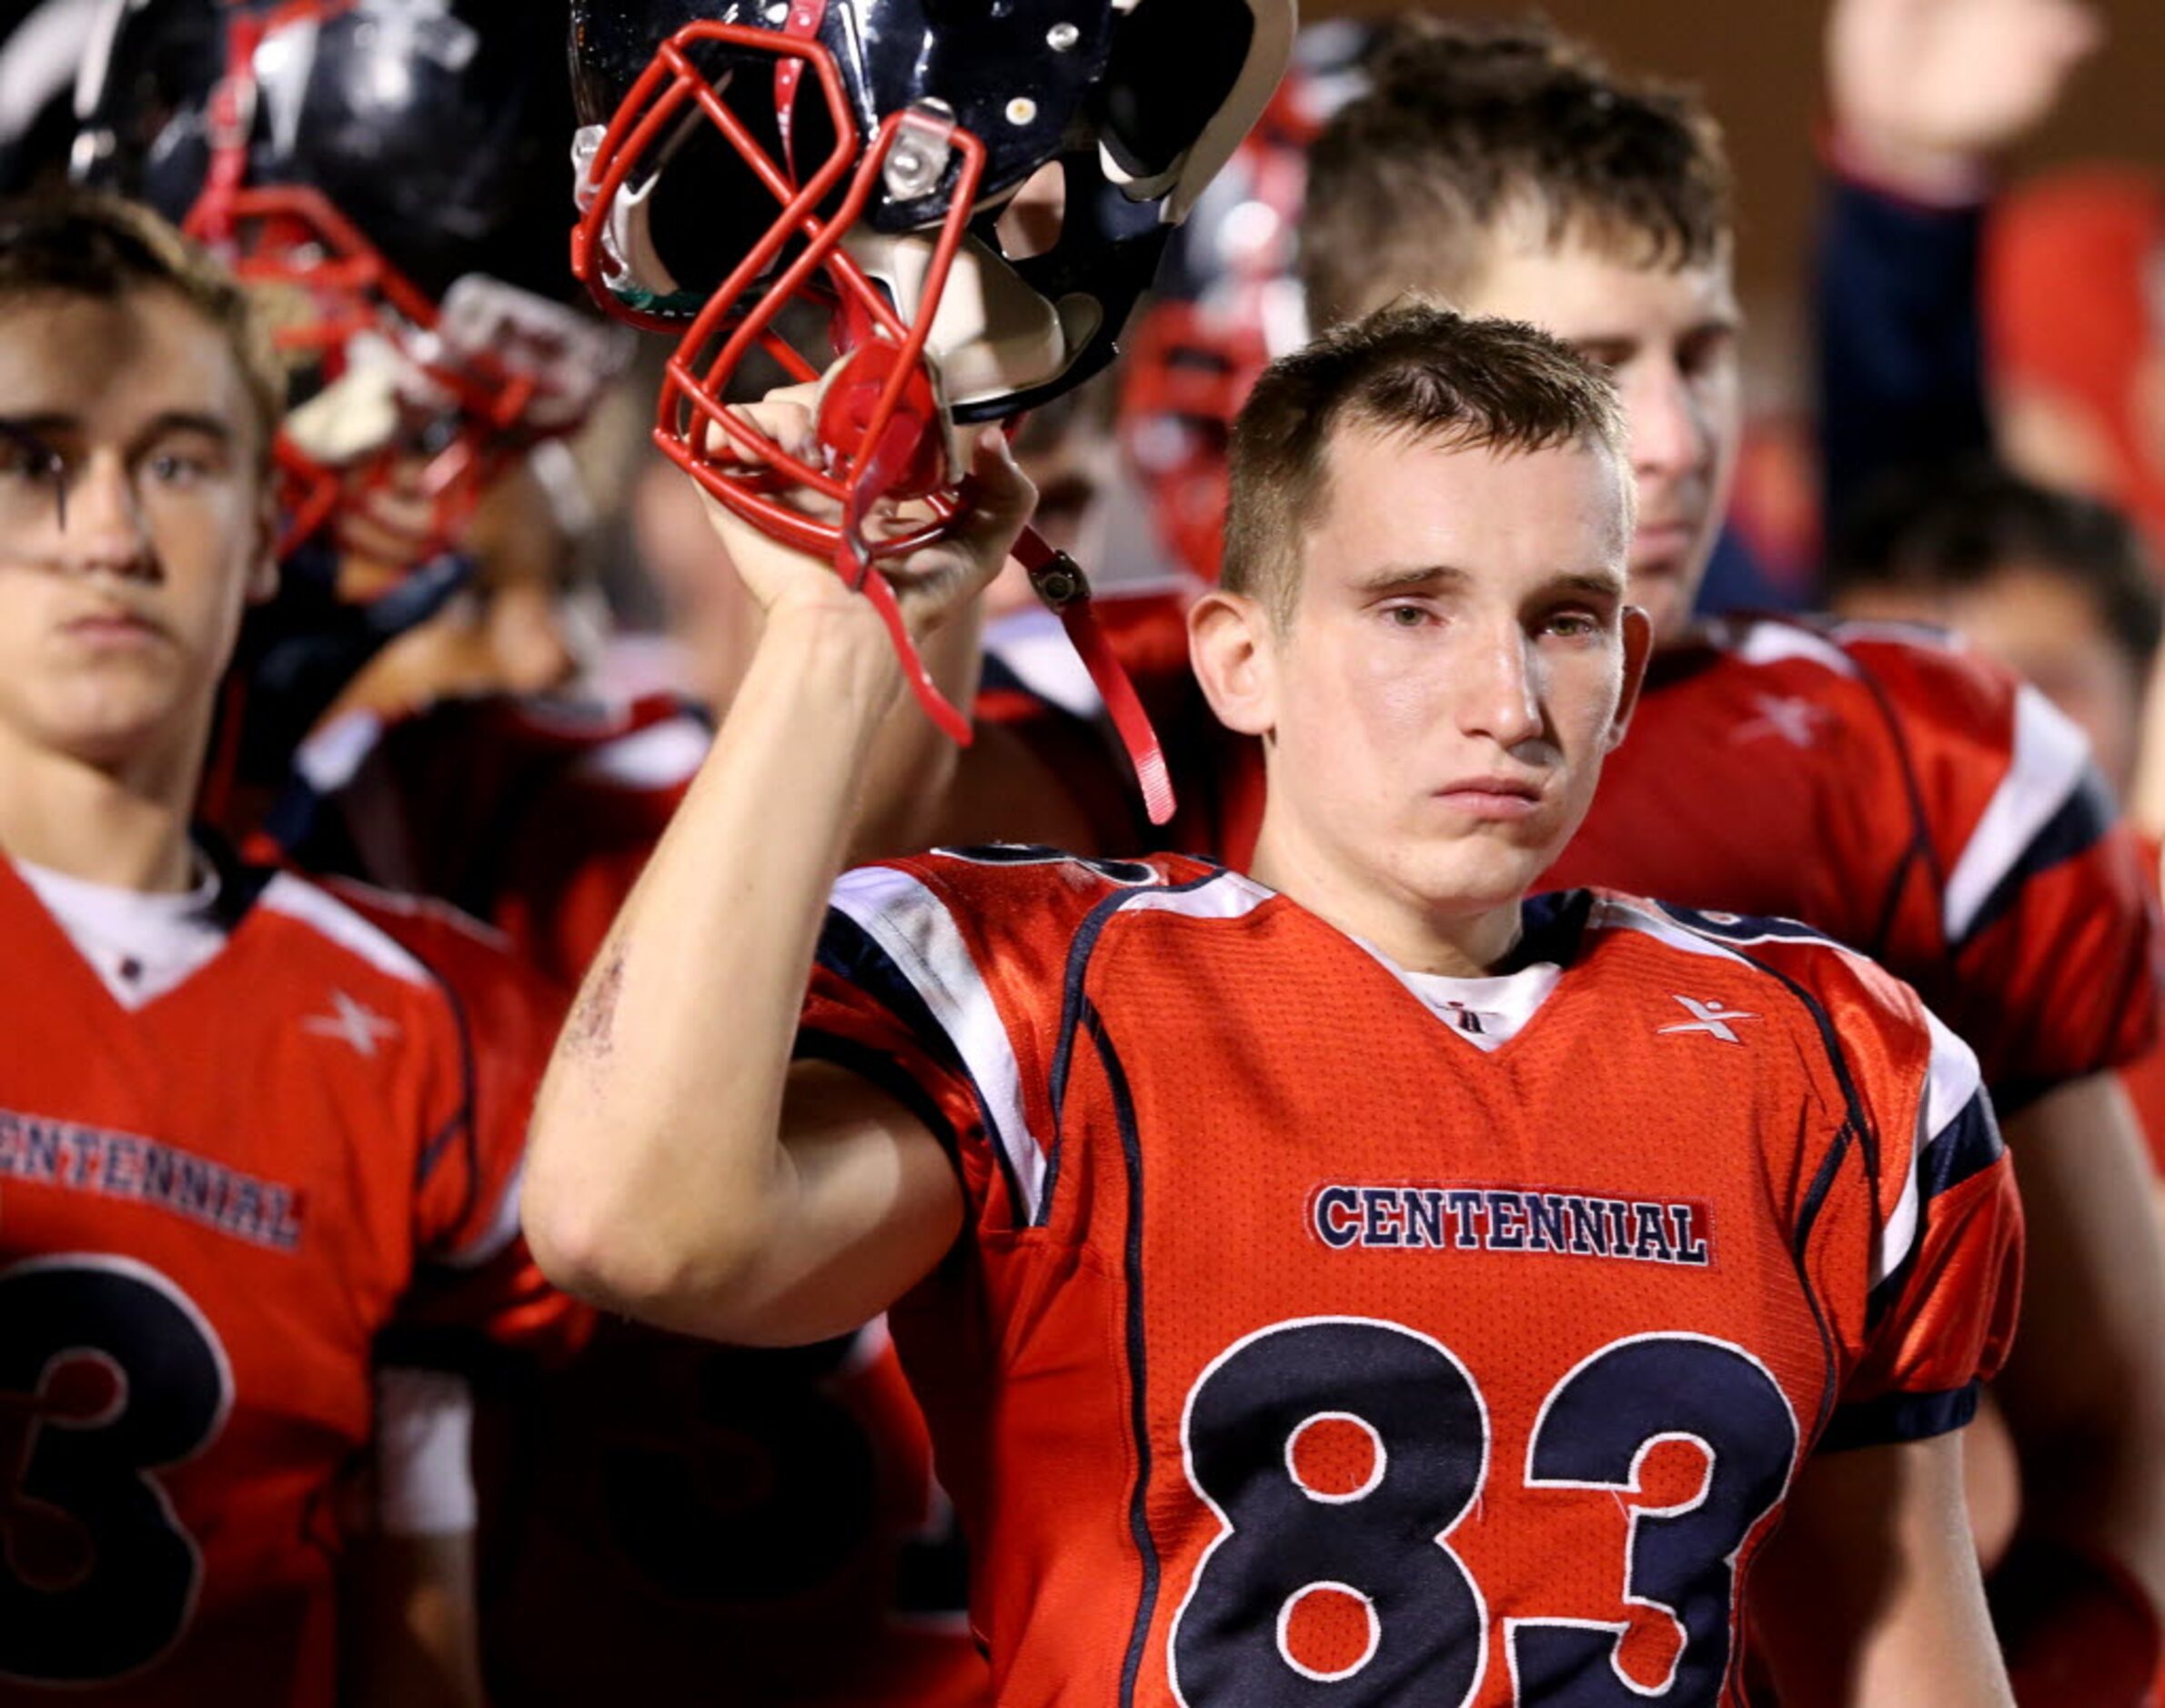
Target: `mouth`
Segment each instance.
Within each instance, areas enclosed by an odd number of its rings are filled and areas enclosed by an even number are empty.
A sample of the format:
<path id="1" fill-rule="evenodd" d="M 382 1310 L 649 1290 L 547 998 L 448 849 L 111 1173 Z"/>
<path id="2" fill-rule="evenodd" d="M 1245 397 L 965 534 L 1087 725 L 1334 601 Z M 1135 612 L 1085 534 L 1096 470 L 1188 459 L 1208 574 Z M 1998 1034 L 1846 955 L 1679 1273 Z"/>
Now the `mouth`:
<path id="1" fill-rule="evenodd" d="M 63 636 L 94 648 L 140 647 L 158 643 L 167 638 L 166 628 L 145 614 L 122 607 L 107 607 L 73 618 L 60 626 Z"/>
<path id="2" fill-rule="evenodd" d="M 1663 575 L 1678 573 L 1698 533 L 1696 526 L 1684 520 L 1642 522 L 1635 531 L 1629 568 L 1634 575 Z"/>
<path id="3" fill-rule="evenodd" d="M 1536 785 L 1514 777 L 1481 776 L 1458 779 L 1435 791 L 1435 798 L 1455 810 L 1473 818 L 1495 820 L 1521 820 L 1536 813 L 1542 803 L 1542 790 Z"/>

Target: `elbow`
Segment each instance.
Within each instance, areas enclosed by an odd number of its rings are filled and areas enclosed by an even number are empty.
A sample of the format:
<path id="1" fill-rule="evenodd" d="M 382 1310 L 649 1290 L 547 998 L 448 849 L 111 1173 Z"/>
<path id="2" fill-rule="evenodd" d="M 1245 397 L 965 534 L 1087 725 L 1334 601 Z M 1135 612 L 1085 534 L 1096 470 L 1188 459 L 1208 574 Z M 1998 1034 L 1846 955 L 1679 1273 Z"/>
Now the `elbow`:
<path id="1" fill-rule="evenodd" d="M 750 1220 L 710 1215 L 688 1221 L 681 1193 L 672 1201 L 648 1203 L 598 1189 L 590 1182 L 552 1181 L 546 1171 L 535 1170 L 521 1184 L 521 1218 L 526 1241 L 541 1271 L 556 1287 L 596 1307 L 666 1328 L 713 1334 L 758 1255 Z"/>

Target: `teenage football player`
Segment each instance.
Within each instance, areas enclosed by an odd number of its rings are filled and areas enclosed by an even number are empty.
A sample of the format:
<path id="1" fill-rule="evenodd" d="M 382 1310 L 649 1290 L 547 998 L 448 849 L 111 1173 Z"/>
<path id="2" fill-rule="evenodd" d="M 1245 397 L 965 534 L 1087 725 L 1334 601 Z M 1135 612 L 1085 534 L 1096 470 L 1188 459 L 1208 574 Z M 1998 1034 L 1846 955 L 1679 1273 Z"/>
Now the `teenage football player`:
<path id="1" fill-rule="evenodd" d="M 237 286 L 149 213 L 93 196 L 9 209 L 0 246 L 0 578 L 7 659 L 0 701 L 0 909 L 13 963 L 0 1142 L 0 1701 L 331 1703 L 343 1665 L 358 1701 L 476 1702 L 467 1487 L 456 1400 L 413 1381 L 376 1394 L 379 1343 L 472 1289 L 510 1249 L 524 1091 L 505 1064 L 535 1056 L 555 1009 L 517 969 L 444 919 L 417 919 L 410 932 L 458 962 L 462 1003 L 428 963 L 333 895 L 291 875 L 246 865 L 190 828 L 217 689 L 245 608 L 271 590 L 277 524 L 269 452 L 282 402 L 278 368 Z M 373 1545 L 357 1549 L 348 1509 L 373 1446 L 385 1452 Z"/>
<path id="2" fill-rule="evenodd" d="M 1353 325 L 1270 370 L 1236 427 L 1227 578 L 1193 617 L 1196 665 L 1217 714 L 1263 741 L 1272 789 L 1247 876 L 1184 857 L 1098 863 L 1012 844 L 836 874 L 871 745 L 902 684 L 877 615 L 823 564 L 730 523 L 730 549 L 767 621 L 744 692 L 581 992 L 540 1099 L 524 1202 L 545 1268 L 609 1306 L 732 1341 L 810 1341 L 888 1306 L 980 1566 L 972 1606 L 1002 1703 L 1395 1702 L 1740 1701 L 1746 1613 L 1787 1701 L 2008 1701 L 1959 1507 L 1959 1428 L 2011 1316 L 2019 1212 L 1973 1057 L 1892 979 L 1803 927 L 1690 913 L 1596 890 L 1524 900 L 1577 823 L 1632 709 L 1652 630 L 1625 599 L 1634 501 L 1620 411 L 1593 367 L 1533 328 L 1409 306 Z M 931 628 L 991 579 L 1029 511 L 1031 490 L 988 433 L 960 532 L 896 568 L 911 625 Z M 804 410 L 770 403 L 760 427 L 784 447 L 807 442 Z"/>
<path id="3" fill-rule="evenodd" d="M 2146 875 L 2075 730 L 2042 697 L 1974 653 L 1883 629 L 1740 620 L 1694 630 L 1688 617 L 1715 543 L 1741 428 L 1727 171 L 1712 118 L 1687 95 L 1610 75 L 1584 50 L 1536 28 L 1480 32 L 1429 25 L 1374 65 L 1374 87 L 1331 120 L 1312 154 L 1301 261 L 1312 319 L 1322 326 L 1421 289 L 1473 311 L 1525 316 L 1612 369 L 1630 420 L 1638 511 L 1632 596 L 1652 614 L 1659 644 L 1630 741 L 1551 882 L 1611 882 L 1710 908 L 1799 919 L 1879 959 L 1913 983 L 1979 1053 L 2020 1156 L 2034 1239 L 2025 1336 L 1999 1389 L 2031 1494 L 2015 1582 L 2054 1591 L 2008 1597 L 2002 1620 L 2047 1679 L 2063 1660 L 2139 1690 L 2154 1669 L 2157 1632 L 2148 1606 L 2165 1587 L 2165 1353 L 2150 1326 L 2165 1312 L 2165 1265 L 2147 1214 L 2146 1160 L 2112 1070 L 2140 1057 L 2153 1025 L 2152 927 Z M 1264 754 L 1220 728 L 1179 666 L 1176 606 L 1114 625 L 1151 699 L 1181 789 L 1184 845 L 1240 863 L 1264 815 Z M 1031 835 L 1028 799 L 1036 789 L 1108 799 L 1067 719 L 1046 716 L 1047 755 L 971 834 Z M 2104 1616 L 2110 1641 L 2077 1638 L 2084 1608 Z M 1138 846 L 1132 824 L 1109 828 L 1107 852 Z"/>

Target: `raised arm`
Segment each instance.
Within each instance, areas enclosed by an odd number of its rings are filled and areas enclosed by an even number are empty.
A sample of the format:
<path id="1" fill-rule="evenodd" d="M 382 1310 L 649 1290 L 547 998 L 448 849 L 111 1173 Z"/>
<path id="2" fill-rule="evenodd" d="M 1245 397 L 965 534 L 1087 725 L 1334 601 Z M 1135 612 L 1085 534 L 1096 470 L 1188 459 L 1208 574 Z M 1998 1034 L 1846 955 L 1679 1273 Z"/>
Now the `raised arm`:
<path id="1" fill-rule="evenodd" d="M 1829 10 L 1827 44 L 1831 178 L 1814 268 L 1826 514 L 1835 523 L 1877 477 L 1892 470 L 1989 451 L 1979 283 L 1979 249 L 1990 173 L 1999 157 L 2037 128 L 2053 110 L 2071 74 L 2101 38 L 2095 15 L 2078 0 L 1837 0 Z"/>
<path id="2" fill-rule="evenodd" d="M 1767 1652 L 1783 1708 L 1908 1708 L 1929 1703 L 1988 1708 L 2014 1703 L 1989 1621 L 1962 1498 L 1959 1432 L 1920 1441 L 1815 1456 L 1804 1465 L 1788 1497 L 1784 1522 L 1753 1571 L 1749 1591 L 1753 1632 Z"/>
<path id="3" fill-rule="evenodd" d="M 524 1223 L 536 1254 L 553 1280 L 598 1303 L 681 1331 L 757 1343 L 820 1339 L 861 1324 L 921 1276 L 954 1240 L 962 1195 L 949 1160 L 925 1125 L 889 1094 L 833 1068 L 791 1063 L 793 1041 L 828 893 L 849 846 L 879 738 L 888 719 L 921 715 L 901 698 L 901 675 L 874 610 L 823 566 L 720 518 L 736 568 L 764 614 L 764 632 L 747 677 L 700 773 L 594 963 L 559 1041 L 538 1104 L 524 1190 Z M 972 518 L 952 541 L 914 555 L 895 576 L 912 631 L 928 635 L 996 574 L 1034 497 L 998 435 L 988 431 L 974 447 Z M 803 410 L 770 403 L 765 417 L 779 437 L 802 437 Z"/>

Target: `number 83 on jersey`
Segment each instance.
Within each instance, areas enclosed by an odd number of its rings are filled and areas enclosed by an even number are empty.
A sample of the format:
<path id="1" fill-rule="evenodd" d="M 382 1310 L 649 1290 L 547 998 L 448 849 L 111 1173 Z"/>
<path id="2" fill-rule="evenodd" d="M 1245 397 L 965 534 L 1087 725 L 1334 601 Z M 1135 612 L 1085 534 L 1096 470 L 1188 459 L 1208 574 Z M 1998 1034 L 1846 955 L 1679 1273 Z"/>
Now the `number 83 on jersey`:
<path id="1" fill-rule="evenodd" d="M 1190 1708 L 1364 1708 L 1411 1703 L 1456 1708 L 1474 1701 L 1494 1663 L 1484 1590 L 1451 1547 L 1451 1534 L 1505 1467 L 1491 1464 L 1491 1415 L 1476 1378 L 1440 1342 L 1395 1322 L 1345 1317 L 1282 1321 L 1244 1337 L 1213 1360 L 1189 1392 L 1181 1428 L 1186 1476 L 1222 1526 L 1193 1572 L 1173 1623 L 1167 1658 L 1175 1695 Z M 1649 1677 L 1643 1650 L 1626 1661 L 1629 1619 L 1542 1618 L 1536 1609 L 1506 1619 L 1503 1644 L 1514 1701 L 1569 1708 L 1713 1707 L 1732 1665 L 1737 1554 L 1785 1493 L 1800 1436 L 1788 1400 L 1761 1361 L 1734 1344 L 1697 1334 L 1658 1333 L 1616 1340 L 1564 1373 L 1546 1392 L 1531 1431 L 1523 1477 L 1527 1489 L 1603 1490 L 1633 1505 L 1621 1574 L 1625 1603 L 1667 1626 L 1666 1676 Z M 1705 1462 L 1697 1486 L 1662 1505 L 1644 1504 L 1643 1472 L 1655 1448 L 1675 1441 L 1691 1444 Z"/>

